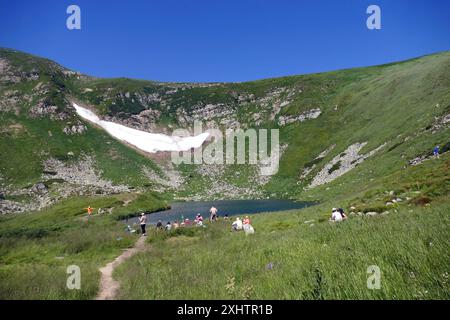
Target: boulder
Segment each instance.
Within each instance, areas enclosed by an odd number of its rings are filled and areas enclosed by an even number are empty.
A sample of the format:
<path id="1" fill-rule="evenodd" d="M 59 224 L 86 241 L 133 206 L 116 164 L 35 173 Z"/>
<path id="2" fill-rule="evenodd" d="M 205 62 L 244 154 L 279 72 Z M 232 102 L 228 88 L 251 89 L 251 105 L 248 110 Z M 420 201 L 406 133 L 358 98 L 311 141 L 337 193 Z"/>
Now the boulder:
<path id="1" fill-rule="evenodd" d="M 37 194 L 44 194 L 48 192 L 48 189 L 46 185 L 42 182 L 37 182 L 31 189 L 31 191 Z"/>

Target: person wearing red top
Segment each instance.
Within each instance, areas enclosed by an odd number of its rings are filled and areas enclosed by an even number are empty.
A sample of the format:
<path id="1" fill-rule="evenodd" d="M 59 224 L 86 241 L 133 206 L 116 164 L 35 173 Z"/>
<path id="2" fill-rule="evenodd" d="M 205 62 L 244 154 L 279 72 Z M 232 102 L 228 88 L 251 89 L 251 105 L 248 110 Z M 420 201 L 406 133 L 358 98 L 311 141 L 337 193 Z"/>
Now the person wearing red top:
<path id="1" fill-rule="evenodd" d="M 248 216 L 247 215 L 243 221 L 244 226 L 246 224 L 251 224 L 251 222 Z"/>

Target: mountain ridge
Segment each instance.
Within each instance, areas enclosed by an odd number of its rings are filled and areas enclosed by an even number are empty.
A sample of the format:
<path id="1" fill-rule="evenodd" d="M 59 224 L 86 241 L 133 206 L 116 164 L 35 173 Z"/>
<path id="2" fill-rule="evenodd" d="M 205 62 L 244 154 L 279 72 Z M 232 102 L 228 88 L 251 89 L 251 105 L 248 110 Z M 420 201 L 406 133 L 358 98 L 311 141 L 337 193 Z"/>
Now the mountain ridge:
<path id="1" fill-rule="evenodd" d="M 401 169 L 412 159 L 423 156 L 435 144 L 446 146 L 448 139 L 449 89 L 450 51 L 383 65 L 235 83 L 170 83 L 122 78 L 104 79 L 87 76 L 68 69 L 48 59 L 32 56 L 19 51 L 0 49 L 0 93 L 1 129 L 4 134 L 1 146 L 24 166 L 19 169 L 9 166 L 9 159 L 2 157 L 0 164 L 2 193 L 13 202 L 26 202 L 37 196 L 29 189 L 36 183 L 50 181 L 48 193 L 62 193 L 58 189 L 73 188 L 74 194 L 80 191 L 80 181 L 54 182 L 46 173 L 46 163 L 58 161 L 60 170 L 75 170 L 73 163 L 89 163 L 91 174 L 87 185 L 92 186 L 92 180 L 109 181 L 114 185 L 158 192 L 180 199 L 265 198 L 322 199 L 328 188 L 335 189 L 336 182 L 358 186 L 368 183 L 360 177 L 355 177 L 355 171 L 376 180 Z M 238 165 L 213 167 L 208 165 L 174 166 L 170 161 L 146 157 L 128 148 L 77 116 L 71 104 L 75 101 L 90 107 L 103 119 L 148 132 L 168 134 L 178 128 L 190 128 L 194 120 L 202 121 L 204 128 L 279 129 L 282 154 L 279 173 L 265 180 L 257 174 L 258 166 Z M 381 157 L 386 168 L 371 163 L 372 157 Z"/>

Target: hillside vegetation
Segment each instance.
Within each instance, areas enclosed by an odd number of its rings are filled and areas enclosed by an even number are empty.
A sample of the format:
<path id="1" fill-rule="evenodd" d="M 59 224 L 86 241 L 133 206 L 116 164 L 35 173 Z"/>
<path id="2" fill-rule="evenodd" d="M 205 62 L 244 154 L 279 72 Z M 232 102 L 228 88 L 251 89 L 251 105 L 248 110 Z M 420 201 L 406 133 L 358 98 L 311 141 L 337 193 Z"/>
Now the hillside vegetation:
<path id="1" fill-rule="evenodd" d="M 450 51 L 386 65 L 237 83 L 168 83 L 127 79 L 100 79 L 69 70 L 52 61 L 10 49 L 0 49 L 0 256 L 0 298 L 89 299 L 96 296 L 99 278 L 98 269 L 136 241 L 136 235 L 125 231 L 121 219 L 166 208 L 171 199 L 189 199 L 284 198 L 319 202 L 317 206 L 302 210 L 252 216 L 257 234 L 251 237 L 229 232 L 229 223 L 221 221 L 204 229 L 189 228 L 170 233 L 150 232 L 147 245 L 152 250 L 137 255 L 122 265 L 115 274 L 122 284 L 119 298 L 245 298 L 368 299 L 397 298 L 448 298 L 449 225 L 450 147 Z M 72 106 L 73 102 L 88 107 L 104 119 L 149 132 L 170 134 L 177 128 L 191 129 L 195 120 L 202 122 L 204 128 L 279 129 L 282 154 L 278 173 L 270 177 L 261 176 L 258 165 L 243 164 L 227 165 L 174 165 L 167 154 L 145 154 L 114 139 L 99 128 L 80 119 Z M 79 265 L 83 271 L 82 290 L 67 290 L 66 285 L 66 267 L 71 264 Z M 383 274 L 383 290 L 366 289 L 367 268 L 378 264 Z M 331 207 L 344 207 L 350 218 L 341 224 L 329 224 L 328 219 Z M 435 145 L 441 146 L 441 156 L 438 160 L 431 155 Z M 85 209 L 89 205 L 95 208 L 95 215 L 88 219 Z"/>

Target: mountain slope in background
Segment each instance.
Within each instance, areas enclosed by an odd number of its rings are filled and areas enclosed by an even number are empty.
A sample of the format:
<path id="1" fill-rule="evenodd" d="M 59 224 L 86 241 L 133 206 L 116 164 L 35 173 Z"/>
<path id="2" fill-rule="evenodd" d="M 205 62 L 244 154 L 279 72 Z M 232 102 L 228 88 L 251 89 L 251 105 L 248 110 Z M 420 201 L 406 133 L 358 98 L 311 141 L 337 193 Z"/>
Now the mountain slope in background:
<path id="1" fill-rule="evenodd" d="M 405 170 L 430 158 L 430 152 L 435 145 L 440 145 L 442 153 L 448 151 L 450 139 L 450 51 L 392 64 L 308 75 L 293 76 L 242 83 L 167 83 L 126 79 L 98 79 L 69 70 L 51 61 L 9 49 L 0 49 L 0 145 L 2 152 L 0 163 L 1 211 L 5 213 L 31 210 L 43 207 L 67 197 L 129 192 L 159 192 L 170 198 L 198 199 L 239 198 L 289 198 L 311 200 L 346 199 L 350 202 L 372 191 L 375 198 L 381 183 L 392 177 L 400 177 Z M 279 128 L 282 155 L 278 173 L 272 177 L 261 176 L 257 165 L 173 165 L 167 153 L 144 154 L 115 140 L 99 128 L 78 117 L 73 106 L 74 102 L 91 109 L 103 119 L 148 132 L 169 134 L 178 127 L 192 130 L 194 120 L 202 121 L 204 128 Z M 449 171 L 444 167 L 434 192 L 445 195 L 449 188 Z"/>

